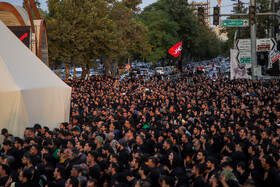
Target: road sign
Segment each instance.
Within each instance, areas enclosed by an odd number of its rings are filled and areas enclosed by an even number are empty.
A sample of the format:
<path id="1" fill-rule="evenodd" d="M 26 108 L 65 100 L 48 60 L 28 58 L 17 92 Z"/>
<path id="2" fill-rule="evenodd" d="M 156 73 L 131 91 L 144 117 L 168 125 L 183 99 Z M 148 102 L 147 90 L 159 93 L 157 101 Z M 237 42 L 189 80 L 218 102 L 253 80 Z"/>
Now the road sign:
<path id="1" fill-rule="evenodd" d="M 126 66 L 127 71 L 128 70 L 132 67 L 128 64 Z"/>
<path id="2" fill-rule="evenodd" d="M 276 46 L 276 41 L 272 38 L 265 38 L 263 39 L 256 39 L 256 46 L 257 52 L 261 52 L 274 50 Z M 239 51 L 251 51 L 251 43 L 250 39 L 240 39 L 236 41 L 236 47 L 238 50 Z"/>
<path id="3" fill-rule="evenodd" d="M 251 52 L 239 52 L 237 57 L 239 62 L 239 63 L 243 64 L 247 64 L 251 63 Z"/>
<path id="4" fill-rule="evenodd" d="M 256 40 L 256 44 L 257 46 L 256 45 L 257 52 L 270 51 L 275 49 L 276 45 L 276 41 L 272 38 L 266 38 L 262 39 L 258 39 Z"/>
<path id="5" fill-rule="evenodd" d="M 245 27 L 249 26 L 249 21 L 247 20 L 222 20 L 222 27 Z"/>
<path id="6" fill-rule="evenodd" d="M 236 41 L 236 47 L 238 50 L 239 51 L 251 51 L 251 43 L 250 39 L 240 39 Z"/>

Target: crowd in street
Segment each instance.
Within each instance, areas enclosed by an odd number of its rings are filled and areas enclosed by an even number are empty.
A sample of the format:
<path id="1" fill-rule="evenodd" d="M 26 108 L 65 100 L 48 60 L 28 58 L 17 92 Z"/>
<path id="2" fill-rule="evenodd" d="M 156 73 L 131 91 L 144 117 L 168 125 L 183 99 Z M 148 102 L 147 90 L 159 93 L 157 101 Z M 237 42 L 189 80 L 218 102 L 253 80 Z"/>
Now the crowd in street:
<path id="1" fill-rule="evenodd" d="M 135 187 L 201 187 L 212 186 L 235 187 L 239 186 L 250 187 L 267 187 L 280 186 L 280 82 L 276 80 L 261 80 L 257 81 L 238 79 L 234 81 L 219 75 L 215 81 L 202 75 L 190 74 L 190 69 L 181 75 L 171 78 L 159 76 L 154 76 L 148 80 L 134 77 L 120 81 L 116 78 L 101 76 L 93 76 L 88 79 L 81 79 L 67 80 L 66 83 L 72 87 L 70 123 L 62 122 L 58 128 L 49 129 L 47 124 L 37 124 L 25 130 L 24 138 L 14 137 L 6 129 L 2 129 L 1 134 L 5 137 L 0 157 L 0 186 L 38 186 L 60 187 L 64 186 L 83 187 Z"/>

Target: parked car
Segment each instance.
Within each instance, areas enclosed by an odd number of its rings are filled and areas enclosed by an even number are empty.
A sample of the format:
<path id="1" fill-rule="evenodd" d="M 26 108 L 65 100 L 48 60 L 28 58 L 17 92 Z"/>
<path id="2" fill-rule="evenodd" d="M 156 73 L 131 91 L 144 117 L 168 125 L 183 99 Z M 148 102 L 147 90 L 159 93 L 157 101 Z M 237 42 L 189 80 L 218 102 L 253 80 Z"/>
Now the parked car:
<path id="1" fill-rule="evenodd" d="M 164 73 L 165 75 L 169 75 L 172 74 L 172 69 L 169 67 L 164 67 Z"/>
<path id="2" fill-rule="evenodd" d="M 165 71 L 163 67 L 156 67 L 155 70 L 157 74 L 164 75 L 165 73 Z"/>

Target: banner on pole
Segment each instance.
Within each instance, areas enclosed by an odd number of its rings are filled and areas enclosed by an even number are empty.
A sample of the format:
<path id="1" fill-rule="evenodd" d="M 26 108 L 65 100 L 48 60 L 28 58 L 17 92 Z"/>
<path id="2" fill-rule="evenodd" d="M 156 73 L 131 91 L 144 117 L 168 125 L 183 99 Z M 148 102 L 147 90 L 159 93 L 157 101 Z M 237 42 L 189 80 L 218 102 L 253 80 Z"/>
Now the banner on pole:
<path id="1" fill-rule="evenodd" d="M 180 56 L 181 55 L 182 47 L 182 41 L 178 43 L 177 44 L 170 48 L 168 52 L 173 56 L 176 58 Z"/>
<path id="2" fill-rule="evenodd" d="M 238 78 L 245 79 L 249 79 L 253 78 L 250 76 L 252 75 L 251 70 L 251 64 L 245 63 L 239 63 L 238 58 L 238 50 L 234 49 L 231 49 L 230 51 L 230 55 L 231 73 L 231 80 L 234 79 L 240 79 Z"/>

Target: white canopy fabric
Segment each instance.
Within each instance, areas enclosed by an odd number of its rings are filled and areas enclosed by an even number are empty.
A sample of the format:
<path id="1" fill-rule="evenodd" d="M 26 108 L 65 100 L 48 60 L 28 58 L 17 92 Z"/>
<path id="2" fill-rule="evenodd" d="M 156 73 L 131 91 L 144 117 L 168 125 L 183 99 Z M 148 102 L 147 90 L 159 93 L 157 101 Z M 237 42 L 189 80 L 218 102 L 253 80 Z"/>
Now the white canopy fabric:
<path id="1" fill-rule="evenodd" d="M 0 20 L 0 102 L 0 129 L 7 128 L 9 132 L 15 136 L 23 137 L 24 129 L 27 127 L 33 127 L 36 123 L 53 128 L 58 127 L 59 123 L 64 122 L 68 122 L 70 111 L 71 87 L 66 84 L 57 76 L 21 42 Z"/>

